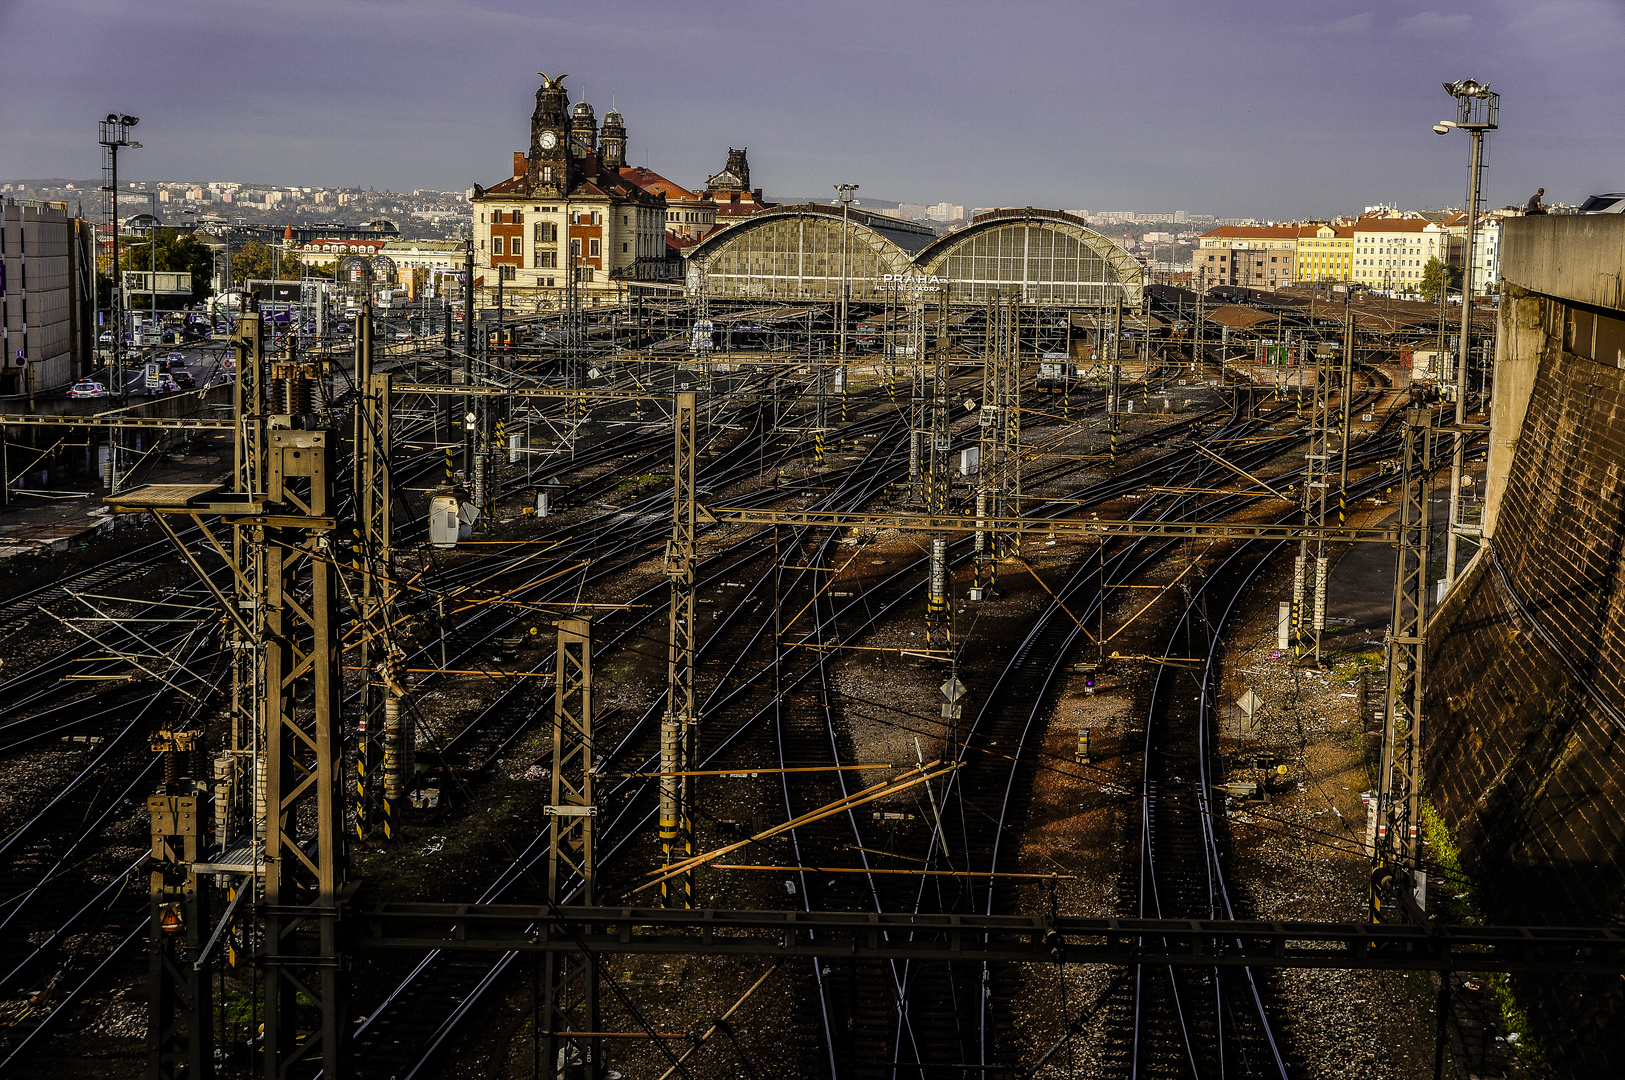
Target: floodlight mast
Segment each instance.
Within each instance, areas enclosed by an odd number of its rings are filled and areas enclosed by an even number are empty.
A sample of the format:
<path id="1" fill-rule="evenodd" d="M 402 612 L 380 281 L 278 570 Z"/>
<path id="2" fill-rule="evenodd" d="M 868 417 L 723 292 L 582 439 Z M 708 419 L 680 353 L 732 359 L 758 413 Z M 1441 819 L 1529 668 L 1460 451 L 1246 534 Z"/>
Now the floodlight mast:
<path id="1" fill-rule="evenodd" d="M 141 144 L 128 139 L 128 129 L 138 124 L 138 117 L 126 114 L 109 113 L 99 124 L 99 142 L 103 149 L 104 184 L 102 189 L 108 193 L 107 214 L 112 236 L 112 250 L 109 274 L 111 282 L 108 325 L 112 347 L 109 369 L 110 390 L 121 403 L 126 399 L 127 391 L 123 368 L 123 316 L 120 285 L 119 254 L 117 155 L 119 147 L 141 148 Z M 116 492 L 118 484 L 120 432 L 115 428 L 109 450 L 110 470 L 108 479 L 110 490 Z"/>
<path id="2" fill-rule="evenodd" d="M 1489 89 L 1489 83 L 1465 79 L 1443 84 L 1445 91 L 1457 100 L 1458 120 L 1442 122 L 1434 127 L 1435 133 L 1445 134 L 1453 127 L 1468 132 L 1472 137 L 1464 243 L 1461 326 L 1456 370 L 1455 423 L 1452 438 L 1451 497 L 1449 506 L 1445 579 L 1447 589 L 1457 576 L 1459 538 L 1463 535 L 1480 536 L 1482 527 L 1464 530 L 1460 520 L 1460 497 L 1465 445 L 1466 391 L 1470 369 L 1472 300 L 1476 226 L 1479 209 L 1484 137 L 1487 131 L 1498 128 L 1499 95 Z M 1447 288 L 1449 279 L 1446 273 L 1442 285 Z"/>

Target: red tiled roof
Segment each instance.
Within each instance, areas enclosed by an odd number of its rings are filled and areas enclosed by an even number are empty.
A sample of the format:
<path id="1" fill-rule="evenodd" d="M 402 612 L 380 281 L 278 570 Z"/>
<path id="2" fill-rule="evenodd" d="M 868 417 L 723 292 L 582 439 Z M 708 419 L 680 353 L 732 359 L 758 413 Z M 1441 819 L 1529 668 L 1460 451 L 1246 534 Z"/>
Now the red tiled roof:
<path id="1" fill-rule="evenodd" d="M 1356 223 L 1353 231 L 1376 232 L 1420 232 L 1428 228 L 1432 223 L 1424 219 L 1372 218 L 1365 218 Z"/>
<path id="2" fill-rule="evenodd" d="M 645 167 L 627 167 L 620 171 L 621 178 L 653 194 L 663 195 L 669 200 L 675 199 L 694 200 L 701 198 L 699 194 L 676 183 Z"/>
<path id="3" fill-rule="evenodd" d="M 1203 238 L 1210 237 L 1245 239 L 1295 239 L 1299 234 L 1299 226 L 1290 225 L 1288 226 L 1221 226 L 1203 234 Z"/>

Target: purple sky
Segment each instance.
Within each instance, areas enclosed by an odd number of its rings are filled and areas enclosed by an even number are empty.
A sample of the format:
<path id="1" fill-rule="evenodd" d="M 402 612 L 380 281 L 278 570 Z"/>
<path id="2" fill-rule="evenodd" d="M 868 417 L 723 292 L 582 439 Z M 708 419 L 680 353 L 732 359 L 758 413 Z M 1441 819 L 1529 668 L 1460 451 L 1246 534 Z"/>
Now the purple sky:
<path id="1" fill-rule="evenodd" d="M 1427 208 L 1464 202 L 1468 138 L 1429 130 L 1454 112 L 1441 82 L 1472 76 L 1502 92 L 1501 130 L 1491 136 L 1487 202 L 1520 202 L 1542 184 L 1550 200 L 1576 202 L 1589 193 L 1625 189 L 1624 5 L 1618 0 L 1395 1 L 1375 0 L 913 2 L 622 0 L 561 4 L 524 0 L 172 0 L 138 5 L 95 0 L 0 0 L 1 178 L 94 177 L 99 167 L 95 120 L 113 110 L 138 114 L 143 149 L 120 156 L 128 177 L 456 190 L 505 178 L 512 151 L 525 148 L 538 70 L 568 73 L 572 100 L 589 99 L 602 117 L 614 97 L 628 124 L 631 159 L 693 186 L 722 166 L 728 145 L 749 146 L 754 183 L 777 195 L 829 195 L 833 182 L 858 182 L 861 196 L 900 201 L 1201 212 L 1265 218 L 1343 213 L 1382 201 Z"/>

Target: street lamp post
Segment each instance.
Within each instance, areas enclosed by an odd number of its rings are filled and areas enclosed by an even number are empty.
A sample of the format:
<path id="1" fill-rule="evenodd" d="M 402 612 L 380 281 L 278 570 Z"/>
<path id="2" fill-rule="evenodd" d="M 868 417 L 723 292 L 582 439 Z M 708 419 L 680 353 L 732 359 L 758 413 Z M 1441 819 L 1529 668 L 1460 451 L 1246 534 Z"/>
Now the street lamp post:
<path id="1" fill-rule="evenodd" d="M 1446 135 L 1452 126 L 1467 131 L 1472 137 L 1464 243 L 1461 328 L 1456 369 L 1455 422 L 1452 442 L 1451 497 L 1449 506 L 1445 579 L 1447 589 L 1456 576 L 1459 538 L 1462 534 L 1459 506 L 1465 447 L 1466 388 L 1468 384 L 1476 223 L 1479 210 L 1484 138 L 1487 132 L 1498 127 L 1499 94 L 1490 91 L 1489 84 L 1466 79 L 1444 84 L 1444 89 L 1457 101 L 1458 117 L 1455 122 L 1446 121 L 1434 126 L 1435 133 Z"/>

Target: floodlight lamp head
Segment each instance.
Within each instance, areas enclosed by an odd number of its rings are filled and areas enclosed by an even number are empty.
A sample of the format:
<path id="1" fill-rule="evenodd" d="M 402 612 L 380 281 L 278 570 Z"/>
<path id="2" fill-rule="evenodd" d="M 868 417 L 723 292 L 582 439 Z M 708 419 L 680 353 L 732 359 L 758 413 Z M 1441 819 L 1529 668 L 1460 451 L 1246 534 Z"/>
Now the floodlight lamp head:
<path id="1" fill-rule="evenodd" d="M 139 123 L 139 119 L 137 117 L 130 115 L 125 115 L 120 118 L 120 122 L 127 126 L 131 127 L 135 126 Z"/>
<path id="2" fill-rule="evenodd" d="M 115 124 L 119 122 L 119 118 L 118 114 L 113 114 L 111 113 L 107 115 L 105 122 L 111 124 Z"/>
<path id="3" fill-rule="evenodd" d="M 1450 128 L 1456 125 L 1449 122 L 1442 122 L 1433 126 L 1434 133 L 1442 136 L 1448 134 Z"/>

